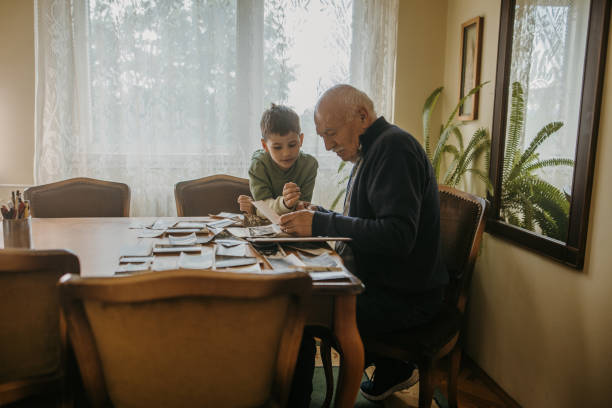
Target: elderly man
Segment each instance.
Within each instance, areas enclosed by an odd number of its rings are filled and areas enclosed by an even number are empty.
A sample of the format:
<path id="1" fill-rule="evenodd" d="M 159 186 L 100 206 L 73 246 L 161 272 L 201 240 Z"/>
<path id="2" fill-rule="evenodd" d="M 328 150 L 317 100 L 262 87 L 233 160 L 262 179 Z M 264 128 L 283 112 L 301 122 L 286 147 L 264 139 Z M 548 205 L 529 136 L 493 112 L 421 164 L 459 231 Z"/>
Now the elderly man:
<path id="1" fill-rule="evenodd" d="M 361 335 L 389 333 L 409 328 L 426 322 L 434 316 L 442 304 L 444 288 L 448 282 L 448 275 L 443 265 L 440 252 L 440 221 L 438 187 L 431 165 L 419 142 L 406 132 L 376 115 L 372 101 L 366 94 L 349 85 L 337 85 L 324 93 L 315 107 L 315 121 L 317 132 L 323 139 L 327 150 L 333 150 L 342 160 L 354 162 L 353 169 L 348 183 L 343 214 L 331 212 L 315 206 L 281 216 L 281 230 L 300 236 L 343 236 L 353 238 L 350 243 L 336 248 L 347 266 L 365 285 L 366 291 L 357 298 L 357 322 Z M 366 362 L 375 364 L 375 377 L 363 383 L 360 391 L 370 400 L 381 400 L 398 390 L 409 387 L 418 381 L 418 372 L 412 362 L 397 361 L 369 356 L 366 349 Z"/>

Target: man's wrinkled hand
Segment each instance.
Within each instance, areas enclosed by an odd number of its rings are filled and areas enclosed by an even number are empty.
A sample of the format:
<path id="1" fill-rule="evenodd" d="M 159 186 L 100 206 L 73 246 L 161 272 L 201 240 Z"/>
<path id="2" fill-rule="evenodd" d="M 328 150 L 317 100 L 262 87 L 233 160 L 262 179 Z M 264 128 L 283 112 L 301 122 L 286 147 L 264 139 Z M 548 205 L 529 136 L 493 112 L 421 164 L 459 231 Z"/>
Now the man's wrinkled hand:
<path id="1" fill-rule="evenodd" d="M 284 205 L 288 208 L 293 208 L 299 200 L 301 194 L 299 186 L 293 182 L 289 182 L 284 185 L 283 190 L 283 199 Z"/>
<path id="2" fill-rule="evenodd" d="M 312 224 L 314 215 L 314 211 L 310 210 L 302 210 L 293 212 L 280 216 L 280 226 L 282 231 L 292 235 L 305 237 L 312 236 Z"/>

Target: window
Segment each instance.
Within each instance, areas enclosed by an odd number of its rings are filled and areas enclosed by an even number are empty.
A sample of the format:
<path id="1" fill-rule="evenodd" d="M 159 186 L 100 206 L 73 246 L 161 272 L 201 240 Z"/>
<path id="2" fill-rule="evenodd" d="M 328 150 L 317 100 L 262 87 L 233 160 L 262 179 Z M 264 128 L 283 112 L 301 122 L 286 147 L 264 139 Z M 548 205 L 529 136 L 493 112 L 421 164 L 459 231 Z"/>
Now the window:
<path id="1" fill-rule="evenodd" d="M 53 0 L 38 3 L 36 167 L 37 184 L 75 176 L 87 176 L 125 182 L 132 188 L 132 215 L 170 215 L 174 213 L 173 187 L 176 182 L 221 173 L 246 177 L 252 151 L 260 147 L 259 119 L 271 102 L 289 105 L 300 115 L 302 129 L 305 135 L 303 150 L 316 156 L 320 165 L 314 201 L 328 206 L 338 190 L 336 173 L 338 158 L 326 151 L 314 128 L 313 107 L 322 91 L 337 83 L 351 83 L 369 93 L 374 99 L 380 113 L 392 117 L 393 59 L 382 55 L 394 55 L 397 14 L 397 2 L 374 2 L 367 0 L 257 0 L 253 1 L 223 0 L 93 0 L 87 1 Z M 363 66 L 369 69 L 368 64 L 385 75 L 362 75 Z M 363 19 L 371 19 L 377 15 L 384 16 L 381 24 L 363 24 Z M 369 49 L 373 58 L 364 64 L 355 63 Z M 355 26 L 366 32 L 353 33 Z M 387 89 L 381 94 L 372 90 Z"/>

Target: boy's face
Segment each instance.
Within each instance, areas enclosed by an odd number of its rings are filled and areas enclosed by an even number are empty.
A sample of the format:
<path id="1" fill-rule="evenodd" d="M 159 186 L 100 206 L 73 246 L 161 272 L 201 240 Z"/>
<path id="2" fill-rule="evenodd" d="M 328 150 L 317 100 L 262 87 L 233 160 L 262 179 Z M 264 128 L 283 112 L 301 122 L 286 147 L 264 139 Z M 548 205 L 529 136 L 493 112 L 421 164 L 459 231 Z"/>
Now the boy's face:
<path id="1" fill-rule="evenodd" d="M 290 168 L 294 164 L 298 157 L 300 148 L 303 141 L 303 133 L 299 134 L 295 132 L 290 132 L 284 135 L 274 134 L 269 134 L 267 140 L 263 139 L 261 140 L 263 148 L 270 154 L 272 159 L 281 169 L 286 170 Z"/>

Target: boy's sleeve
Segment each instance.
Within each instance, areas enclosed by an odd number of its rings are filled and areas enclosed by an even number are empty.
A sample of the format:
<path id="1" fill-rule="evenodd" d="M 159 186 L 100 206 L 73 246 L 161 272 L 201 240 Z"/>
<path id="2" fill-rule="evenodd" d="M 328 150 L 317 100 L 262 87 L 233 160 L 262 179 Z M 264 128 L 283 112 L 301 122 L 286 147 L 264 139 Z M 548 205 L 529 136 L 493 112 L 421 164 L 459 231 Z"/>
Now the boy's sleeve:
<path id="1" fill-rule="evenodd" d="M 280 196 L 276 198 L 271 198 L 263 200 L 267 203 L 269 207 L 275 211 L 276 213 L 280 215 L 288 213 L 294 210 L 295 209 L 288 208 L 284 205 L 283 198 L 284 197 Z M 257 210 L 257 215 L 261 217 L 264 217 L 262 213 L 261 214 L 259 210 Z"/>
<path id="2" fill-rule="evenodd" d="M 308 165 L 307 174 L 305 180 L 300 187 L 301 193 L 300 200 L 308 202 L 311 202 L 313 194 L 318 168 L 318 163 L 316 159 L 312 156 L 312 164 Z"/>
<path id="3" fill-rule="evenodd" d="M 252 196 L 255 201 L 268 199 L 269 198 L 273 198 L 273 192 L 269 183 L 267 173 L 266 175 L 265 167 L 262 163 L 257 160 L 253 160 L 249 170 L 249 185 Z"/>

